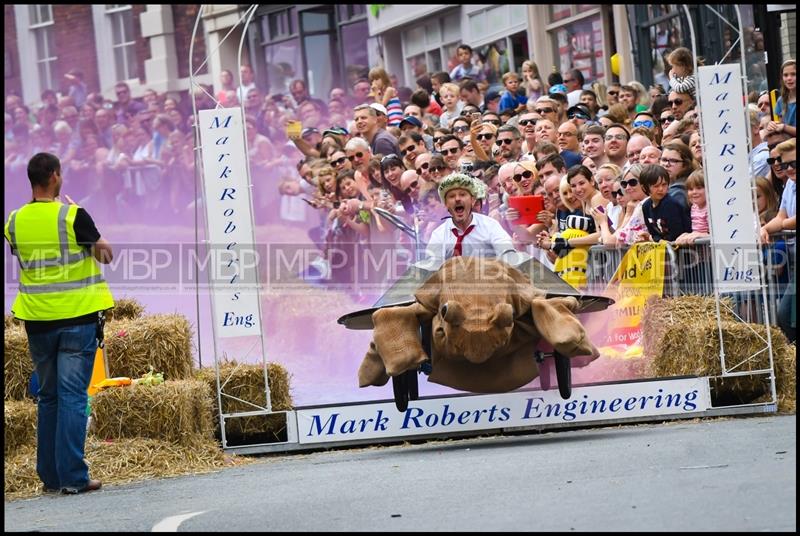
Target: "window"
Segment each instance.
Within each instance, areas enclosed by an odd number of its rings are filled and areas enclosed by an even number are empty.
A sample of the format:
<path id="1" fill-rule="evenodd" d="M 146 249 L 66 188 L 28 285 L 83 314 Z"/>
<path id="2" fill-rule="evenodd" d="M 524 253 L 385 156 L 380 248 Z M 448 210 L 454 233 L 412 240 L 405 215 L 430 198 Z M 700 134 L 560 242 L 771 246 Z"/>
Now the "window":
<path id="1" fill-rule="evenodd" d="M 414 27 L 403 33 L 403 46 L 406 69 L 405 75 L 408 85 L 413 86 L 415 80 L 424 74 L 431 74 L 438 71 L 445 71 L 450 72 L 458 63 L 456 52 L 458 46 L 461 42 L 460 21 L 460 16 L 458 12 L 454 12 L 428 22 L 423 26 Z"/>
<path id="2" fill-rule="evenodd" d="M 115 72 L 117 80 L 125 80 L 138 78 L 138 71 L 136 59 L 133 14 L 132 5 L 105 5 L 105 11 L 108 23 L 111 29 L 112 43 L 111 43 L 114 59 Z"/>
<path id="3" fill-rule="evenodd" d="M 579 69 L 587 82 L 589 82 L 603 78 L 605 74 L 605 57 L 603 43 L 602 16 L 598 14 L 591 17 L 582 19 L 568 24 L 556 30 L 554 35 L 555 45 L 559 59 L 559 69 L 563 73 L 572 68 Z"/>
<path id="4" fill-rule="evenodd" d="M 562 73 L 574 68 L 581 71 L 587 84 L 605 78 L 607 57 L 611 55 L 613 51 L 606 51 L 606 46 L 604 34 L 604 17 L 600 5 L 594 5 L 580 4 L 576 5 L 554 5 L 550 7 L 551 18 L 548 27 L 556 57 L 554 62 Z"/>
<path id="5" fill-rule="evenodd" d="M 54 23 L 51 5 L 29 5 L 29 28 L 34 37 L 35 49 L 35 59 L 41 90 L 50 89 L 56 89 L 57 80 L 55 70 L 55 63 L 57 59 L 53 34 Z"/>
<path id="6" fill-rule="evenodd" d="M 358 79 L 367 76 L 369 69 L 368 49 L 366 45 L 366 40 L 369 33 L 367 19 L 363 18 L 357 21 L 340 26 L 340 32 L 342 41 L 343 59 L 344 60 L 345 88 L 352 88 Z M 362 6 L 350 6 L 353 7 L 364 7 Z"/>
<path id="7" fill-rule="evenodd" d="M 273 94 L 288 94 L 290 82 L 297 77 L 302 78 L 303 65 L 296 8 L 291 8 L 269 13 L 260 18 L 261 35 L 267 78 L 268 91 Z"/>

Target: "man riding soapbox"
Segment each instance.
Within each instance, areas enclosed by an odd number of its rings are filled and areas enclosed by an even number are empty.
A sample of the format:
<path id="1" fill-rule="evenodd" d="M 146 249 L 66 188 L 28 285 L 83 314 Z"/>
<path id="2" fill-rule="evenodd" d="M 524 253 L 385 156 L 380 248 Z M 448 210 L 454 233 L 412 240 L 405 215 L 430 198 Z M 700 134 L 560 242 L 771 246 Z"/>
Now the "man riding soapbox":
<path id="1" fill-rule="evenodd" d="M 473 210 L 486 193 L 482 182 L 463 174 L 452 174 L 439 183 L 439 194 L 451 216 L 432 233 L 425 260 L 416 263 L 369 309 L 354 312 L 340 318 L 338 322 L 350 329 L 374 329 L 374 337 L 358 371 L 359 386 L 382 386 L 392 377 L 396 406 L 401 411 L 406 411 L 409 400 L 418 399 L 418 372 L 428 373 L 429 381 L 460 390 L 482 393 L 508 392 L 523 386 L 539 376 L 546 359 L 553 357 L 560 394 L 565 400 L 571 396 L 570 358 L 587 355 L 584 365 L 599 356 L 575 314 L 605 310 L 613 301 L 605 297 L 582 295 L 535 259 L 514 249 L 511 238 L 497 221 Z M 543 388 L 549 389 L 549 368 L 540 380 Z"/>

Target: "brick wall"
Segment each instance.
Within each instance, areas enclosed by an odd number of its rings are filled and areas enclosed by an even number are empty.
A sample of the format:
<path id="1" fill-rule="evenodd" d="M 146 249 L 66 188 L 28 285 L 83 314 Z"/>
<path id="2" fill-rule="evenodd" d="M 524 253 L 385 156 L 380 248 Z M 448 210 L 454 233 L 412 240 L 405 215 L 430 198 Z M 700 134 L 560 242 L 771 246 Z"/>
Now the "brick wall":
<path id="1" fill-rule="evenodd" d="M 90 5 L 58 4 L 53 4 L 52 9 L 55 23 L 53 29 L 58 60 L 56 64 L 54 75 L 59 84 L 63 84 L 63 74 L 74 68 L 79 69 L 83 72 L 85 82 L 90 92 L 99 90 L 99 82 L 92 10 Z M 64 92 L 68 91 L 68 86 L 65 84 L 59 89 Z"/>
<path id="2" fill-rule="evenodd" d="M 20 69 L 20 62 L 17 44 L 17 35 L 14 11 L 14 6 L 7 3 L 4 7 L 4 29 L 5 59 L 8 63 L 5 67 L 9 75 L 4 78 L 4 90 L 5 96 L 12 93 L 22 96 L 22 89 Z"/>
<path id="3" fill-rule="evenodd" d="M 189 53 L 192 34 L 199 9 L 199 5 L 192 5 L 174 4 L 173 9 L 173 19 L 175 31 L 175 41 L 179 78 L 185 78 L 189 76 Z M 205 60 L 206 54 L 202 21 L 195 40 L 192 65 L 195 69 Z M 196 74 L 204 74 L 208 72 L 208 64 L 207 64 Z"/>

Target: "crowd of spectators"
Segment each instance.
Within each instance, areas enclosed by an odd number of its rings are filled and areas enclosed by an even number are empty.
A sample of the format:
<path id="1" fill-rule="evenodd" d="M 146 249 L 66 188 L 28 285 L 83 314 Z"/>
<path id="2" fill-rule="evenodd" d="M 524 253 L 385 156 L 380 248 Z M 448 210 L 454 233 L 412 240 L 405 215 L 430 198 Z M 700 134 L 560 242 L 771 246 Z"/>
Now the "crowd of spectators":
<path id="1" fill-rule="evenodd" d="M 504 73 L 501 87 L 490 85 L 472 63 L 472 48 L 463 44 L 458 51 L 459 64 L 450 71 L 420 75 L 414 88 L 398 87 L 396 78 L 379 66 L 371 69 L 350 88 L 333 88 L 328 95 L 311 97 L 303 80 L 292 81 L 289 94 L 268 94 L 256 83 L 252 68 L 243 64 L 237 81 L 230 70 L 222 71 L 219 89 L 197 88 L 197 109 L 244 106 L 256 224 L 284 223 L 304 227 L 323 253 L 310 271 L 328 281 L 346 281 L 354 276 L 355 248 L 412 248 L 410 240 L 390 219 L 418 229 L 421 248 L 447 213 L 436 193 L 437 184 L 452 171 L 468 172 L 487 186 L 476 208 L 504 225 L 519 249 L 530 253 L 578 288 L 586 284 L 586 249 L 596 244 L 625 246 L 636 242 L 665 240 L 688 245 L 709 234 L 705 182 L 719 179 L 717 172 L 703 169 L 693 57 L 687 49 L 677 49 L 669 55 L 669 85 L 646 88 L 639 82 L 590 84 L 578 68 L 542 77 L 534 61 L 524 61 L 521 72 Z M 6 96 L 5 161 L 7 180 L 21 180 L 30 155 L 43 150 L 59 155 L 73 198 L 101 219 L 128 208 L 150 215 L 187 215 L 194 205 L 194 132 L 190 101 L 147 90 L 141 99 L 133 99 L 125 82 L 115 85 L 115 102 L 87 90 L 79 72 L 70 72 L 69 93 L 43 92 L 41 105 L 32 111 L 17 95 Z M 747 106 L 753 148 L 749 156 L 750 176 L 756 186 L 763 241 L 772 233 L 795 228 L 796 65 L 792 59 L 781 67 L 780 98 L 774 108 L 767 92 L 750 95 Z M 544 209 L 532 225 L 517 224 L 520 214 L 509 204 L 510 197 L 543 195 Z M 114 191 L 114 204 L 93 205 L 94 199 L 105 198 Z M 345 252 L 346 262 L 332 262 L 336 252 Z"/>

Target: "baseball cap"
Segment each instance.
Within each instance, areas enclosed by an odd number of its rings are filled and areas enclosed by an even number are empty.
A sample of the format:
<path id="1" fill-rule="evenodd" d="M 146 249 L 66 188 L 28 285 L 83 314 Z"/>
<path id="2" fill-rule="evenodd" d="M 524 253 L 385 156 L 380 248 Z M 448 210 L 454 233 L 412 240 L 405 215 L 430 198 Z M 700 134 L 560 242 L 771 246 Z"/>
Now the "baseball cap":
<path id="1" fill-rule="evenodd" d="M 549 89 L 549 93 L 552 94 L 557 93 L 561 93 L 566 95 L 568 92 L 566 86 L 563 84 L 555 84 Z"/>
<path id="2" fill-rule="evenodd" d="M 321 133 L 324 138 L 327 134 L 331 134 L 343 136 L 347 136 L 349 133 L 347 129 L 343 127 L 339 126 L 333 126 L 325 130 Z"/>
<path id="3" fill-rule="evenodd" d="M 587 120 L 587 121 L 591 119 L 591 113 L 586 105 L 582 104 L 576 104 L 568 109 L 567 114 L 568 119 L 576 118 L 581 119 Z"/>
<path id="4" fill-rule="evenodd" d="M 382 104 L 378 103 L 371 103 L 369 106 L 374 109 L 379 113 L 380 113 L 384 115 L 388 115 L 387 109 Z"/>
<path id="5" fill-rule="evenodd" d="M 421 128 L 423 126 L 421 121 L 417 118 L 413 116 L 407 116 L 402 119 L 399 125 L 401 130 L 405 123 L 413 126 Z"/>
<path id="6" fill-rule="evenodd" d="M 309 135 L 315 133 L 319 133 L 319 129 L 312 127 L 305 127 L 301 132 L 301 137 L 304 138 Z"/>
<path id="7" fill-rule="evenodd" d="M 484 101 L 486 103 L 499 99 L 501 96 L 499 92 L 495 90 L 491 90 L 486 93 Z"/>

